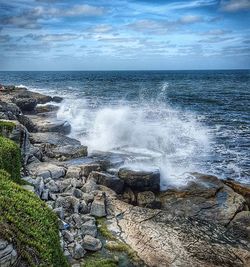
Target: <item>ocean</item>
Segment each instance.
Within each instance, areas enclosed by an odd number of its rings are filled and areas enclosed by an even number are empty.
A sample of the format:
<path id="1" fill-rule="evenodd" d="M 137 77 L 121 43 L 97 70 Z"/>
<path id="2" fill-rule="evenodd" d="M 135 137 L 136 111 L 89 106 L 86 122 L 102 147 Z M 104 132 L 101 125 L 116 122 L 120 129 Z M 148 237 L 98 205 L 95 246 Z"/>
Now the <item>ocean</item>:
<path id="1" fill-rule="evenodd" d="M 83 145 L 87 145 L 90 152 L 99 151 L 118 153 L 126 155 L 126 164 L 142 169 L 153 168 L 159 168 L 161 173 L 161 185 L 163 189 L 174 186 L 180 186 L 188 182 L 190 172 L 200 172 L 215 175 L 222 179 L 231 178 L 246 183 L 250 183 L 250 76 L 250 70 L 210 70 L 208 71 L 61 71 L 44 71 L 0 72 L 0 83 L 27 87 L 28 89 L 52 95 L 64 96 L 65 100 L 61 103 L 57 116 L 69 121 L 72 126 L 71 136 L 80 140 Z"/>

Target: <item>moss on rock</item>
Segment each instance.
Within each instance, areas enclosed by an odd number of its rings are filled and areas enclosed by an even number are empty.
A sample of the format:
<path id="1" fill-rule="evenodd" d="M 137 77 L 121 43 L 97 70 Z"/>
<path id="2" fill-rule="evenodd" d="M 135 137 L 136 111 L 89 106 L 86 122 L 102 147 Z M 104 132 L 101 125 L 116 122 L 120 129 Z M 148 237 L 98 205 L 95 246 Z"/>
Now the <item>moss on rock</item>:
<path id="1" fill-rule="evenodd" d="M 16 143 L 4 137 L 0 136 L 0 169 L 2 169 L 6 171 L 10 174 L 11 179 L 12 179 L 16 182 L 20 182 L 20 178 L 21 160 L 21 153 L 20 149 Z"/>
<path id="2" fill-rule="evenodd" d="M 9 135 L 10 132 L 12 132 L 15 126 L 15 123 L 8 121 L 1 120 L 0 123 L 0 135 L 3 135 L 6 131 Z"/>
<path id="3" fill-rule="evenodd" d="M 56 215 L 35 194 L 27 191 L 17 184 L 11 181 L 10 176 L 7 172 L 0 170 L 0 238 L 11 241 L 14 245 L 20 256 L 20 261 L 26 263 L 30 266 L 59 266 L 61 267 L 68 266 L 67 262 L 61 250 L 60 243 L 58 225 L 58 219 Z"/>

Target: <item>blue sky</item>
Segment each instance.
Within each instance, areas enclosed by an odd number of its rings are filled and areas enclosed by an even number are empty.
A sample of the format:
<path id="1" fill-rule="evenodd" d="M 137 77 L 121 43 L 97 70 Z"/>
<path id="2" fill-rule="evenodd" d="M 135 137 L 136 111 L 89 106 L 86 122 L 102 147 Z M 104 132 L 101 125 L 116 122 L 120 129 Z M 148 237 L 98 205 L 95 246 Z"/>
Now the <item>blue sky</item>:
<path id="1" fill-rule="evenodd" d="M 155 69 L 211 69 L 250 68 L 250 0 L 192 0 L 188 1 L 180 0 L 176 1 L 156 0 L 98 0 L 94 1 L 64 0 L 0 0 L 0 47 L 1 59 L 0 70 L 105 70 L 142 69 L 146 70 Z"/>

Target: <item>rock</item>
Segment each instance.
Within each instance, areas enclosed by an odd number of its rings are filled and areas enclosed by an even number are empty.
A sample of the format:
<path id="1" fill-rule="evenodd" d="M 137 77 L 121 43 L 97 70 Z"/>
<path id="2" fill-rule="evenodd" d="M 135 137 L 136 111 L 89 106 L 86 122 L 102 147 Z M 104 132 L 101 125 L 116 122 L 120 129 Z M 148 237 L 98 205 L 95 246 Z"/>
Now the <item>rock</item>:
<path id="1" fill-rule="evenodd" d="M 92 235 L 85 235 L 83 239 L 83 248 L 90 251 L 97 251 L 101 249 L 102 248 L 102 244 L 100 240 L 91 236 Z"/>
<path id="2" fill-rule="evenodd" d="M 112 220 L 115 225 L 108 225 L 116 230 L 115 234 L 121 237 L 131 248 L 137 252 L 139 257 L 149 266 L 192 266 L 199 267 L 232 266 L 236 267 L 243 266 L 249 266 L 250 262 L 250 249 L 232 231 L 227 231 L 224 226 L 216 225 L 212 222 L 205 221 L 200 219 L 173 215 L 167 211 L 163 211 L 155 209 L 150 209 L 133 206 L 112 197 L 108 198 L 108 209 L 110 214 L 114 216 L 115 220 Z"/>
<path id="3" fill-rule="evenodd" d="M 160 175 L 159 170 L 148 171 L 138 170 L 134 170 L 129 168 L 123 167 L 125 168 L 120 168 L 118 174 L 119 178 L 122 179 L 127 186 L 131 187 L 132 190 L 144 191 L 148 191 L 148 190 L 152 191 L 157 192 L 160 190 Z"/>
<path id="4" fill-rule="evenodd" d="M 61 193 L 65 191 L 65 189 L 67 189 L 71 184 L 71 179 L 65 179 L 58 181 L 59 192 L 61 192 Z"/>
<path id="5" fill-rule="evenodd" d="M 238 233 L 241 238 L 243 236 L 246 240 L 250 240 L 250 211 L 242 211 L 238 213 L 237 213 L 233 219 L 230 223 L 228 227 L 235 233 Z M 250 244 L 248 241 L 247 245 L 248 244 L 250 250 Z"/>
<path id="6" fill-rule="evenodd" d="M 81 176 L 81 168 L 77 166 L 72 165 L 74 166 L 69 166 L 67 170 L 66 177 L 67 178 L 74 178 L 79 179 Z"/>
<path id="7" fill-rule="evenodd" d="M 73 192 L 73 195 L 77 198 L 81 199 L 83 194 L 84 193 L 80 190 L 76 188 L 75 188 Z"/>
<path id="8" fill-rule="evenodd" d="M 18 115 L 17 116 L 17 120 L 23 125 L 24 125 L 29 132 L 35 132 L 37 131 L 36 127 L 33 122 L 29 119 L 30 118 L 22 114 Z"/>
<path id="9" fill-rule="evenodd" d="M 82 258 L 83 258 L 86 253 L 86 252 L 82 246 L 81 244 L 77 243 L 76 243 L 72 250 L 70 252 L 73 258 L 78 260 Z"/>
<path id="10" fill-rule="evenodd" d="M 60 196 L 56 199 L 55 206 L 56 208 L 61 207 L 63 208 L 65 212 L 70 214 L 74 213 L 78 213 L 79 211 L 80 205 L 80 201 L 76 198 L 73 196 L 68 196 L 64 197 Z"/>
<path id="11" fill-rule="evenodd" d="M 49 104 L 45 104 L 47 105 L 37 105 L 35 109 L 36 113 L 44 113 L 53 111 L 57 111 L 59 108 L 60 107 L 55 105 Z"/>
<path id="12" fill-rule="evenodd" d="M 50 180 L 47 184 L 46 182 L 46 188 L 48 188 L 50 192 L 54 193 L 58 193 L 59 192 L 59 188 L 55 181 L 54 180 Z"/>
<path id="13" fill-rule="evenodd" d="M 105 186 L 110 188 L 116 192 L 116 193 L 120 194 L 123 192 L 124 186 L 124 181 L 118 178 L 117 176 L 102 172 L 92 171 L 89 176 L 88 179 L 94 179 L 97 183 Z"/>
<path id="14" fill-rule="evenodd" d="M 222 180 L 226 185 L 230 187 L 237 193 L 243 196 L 245 199 L 249 208 L 250 208 L 250 185 L 248 184 L 242 184 L 236 181 L 228 179 L 229 180 Z"/>
<path id="15" fill-rule="evenodd" d="M 41 199 L 47 201 L 49 197 L 49 190 L 48 189 L 44 189 L 41 195 Z"/>
<path id="16" fill-rule="evenodd" d="M 88 177 L 91 172 L 94 171 L 100 171 L 101 169 L 101 168 L 100 164 L 90 163 L 92 164 L 84 164 L 80 165 L 81 170 L 81 174 L 86 177 Z"/>
<path id="17" fill-rule="evenodd" d="M 87 156 L 87 146 L 79 145 L 65 145 L 67 146 L 48 147 L 47 145 L 45 152 L 47 156 L 52 158 L 56 158 L 60 160 L 66 160 L 80 157 L 84 157 Z"/>
<path id="18" fill-rule="evenodd" d="M 67 121 L 55 119 L 55 114 L 41 113 L 42 114 L 32 115 L 28 115 L 29 118 L 35 126 L 38 132 L 55 132 L 63 134 L 69 134 L 71 129 L 71 127 L 69 123 Z"/>
<path id="19" fill-rule="evenodd" d="M 63 100 L 63 98 L 58 96 L 54 96 L 53 98 L 52 96 L 52 101 L 58 103 L 62 102 Z"/>
<path id="20" fill-rule="evenodd" d="M 23 97 L 21 98 L 15 98 L 11 100 L 24 112 L 29 111 L 34 111 L 35 108 L 37 104 L 37 100 L 33 98 Z"/>
<path id="21" fill-rule="evenodd" d="M 155 200 L 156 199 L 155 194 L 151 191 L 145 191 L 143 192 L 139 192 L 137 195 L 137 202 L 138 206 L 144 207 L 148 207 L 150 208 L 154 206 Z"/>
<path id="22" fill-rule="evenodd" d="M 98 236 L 97 235 L 97 228 L 94 220 L 90 219 L 88 220 L 81 225 L 81 231 L 83 235 L 90 235 L 94 237 Z"/>
<path id="23" fill-rule="evenodd" d="M 161 202 L 161 208 L 170 213 L 177 216 L 196 217 L 216 223 L 227 225 L 239 211 L 246 209 L 246 202 L 243 197 L 235 192 L 216 177 L 214 176 L 195 173 L 192 174 L 195 179 L 188 183 L 185 187 L 173 190 L 169 190 L 157 194 L 157 200 Z"/>
<path id="24" fill-rule="evenodd" d="M 64 211 L 62 207 L 60 207 L 53 209 L 53 210 L 62 221 L 64 218 Z"/>
<path id="25" fill-rule="evenodd" d="M 0 119 L 11 120 L 17 120 L 17 116 L 18 116 L 22 113 L 20 109 L 16 104 L 12 103 L 8 103 L 0 100 Z"/>
<path id="26" fill-rule="evenodd" d="M 96 182 L 92 179 L 88 180 L 87 181 L 84 185 L 81 190 L 85 193 L 92 193 L 98 189 Z"/>
<path id="27" fill-rule="evenodd" d="M 13 266 L 13 265 L 16 261 L 18 256 L 16 250 L 14 249 L 12 244 L 2 239 L 0 239 L 0 266 L 3 267 L 8 267 Z"/>
<path id="28" fill-rule="evenodd" d="M 70 225 L 64 221 L 60 219 L 58 220 L 59 224 L 58 222 L 59 228 L 59 230 L 66 230 L 70 228 Z"/>
<path id="29" fill-rule="evenodd" d="M 106 216 L 106 200 L 105 193 L 99 193 L 94 197 L 94 201 L 92 203 L 91 207 L 90 214 L 97 217 L 102 217 Z"/>
<path id="30" fill-rule="evenodd" d="M 124 201 L 130 204 L 134 204 L 135 206 L 136 202 L 136 197 L 134 193 L 131 189 L 132 188 L 126 187 L 123 194 L 123 201 Z"/>
<path id="31" fill-rule="evenodd" d="M 85 201 L 87 204 L 93 201 L 94 199 L 94 195 L 90 193 L 82 193 L 82 199 L 85 200 Z"/>
<path id="32" fill-rule="evenodd" d="M 40 132 L 38 133 L 34 133 L 30 134 L 30 140 L 32 144 L 44 144 L 44 143 L 56 146 L 68 146 L 66 145 L 77 146 L 82 144 L 77 140 L 66 136 L 60 133 L 54 132 L 46 132 L 40 133 Z"/>
<path id="33" fill-rule="evenodd" d="M 63 237 L 64 235 L 64 240 L 68 243 L 70 243 L 74 241 L 74 236 L 70 231 L 66 230 L 65 232 L 64 230 Z"/>
<path id="34" fill-rule="evenodd" d="M 65 170 L 63 167 L 55 165 L 51 163 L 43 162 L 39 163 L 32 163 L 28 165 L 27 164 L 27 169 L 31 175 L 35 176 L 39 176 L 44 178 L 60 179 L 58 178 L 64 177 L 66 171 Z"/>

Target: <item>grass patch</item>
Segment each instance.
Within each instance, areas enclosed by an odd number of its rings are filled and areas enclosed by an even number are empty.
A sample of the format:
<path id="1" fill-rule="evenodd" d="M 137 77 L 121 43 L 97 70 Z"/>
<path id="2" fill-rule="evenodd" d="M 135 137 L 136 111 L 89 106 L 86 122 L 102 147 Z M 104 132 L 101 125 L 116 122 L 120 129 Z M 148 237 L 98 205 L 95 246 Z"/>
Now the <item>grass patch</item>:
<path id="1" fill-rule="evenodd" d="M 136 261 L 140 260 L 135 251 L 128 245 L 127 244 L 120 241 L 115 241 L 117 242 L 110 242 L 105 244 L 105 248 L 112 252 L 122 252 L 126 253 L 131 260 Z"/>
<path id="2" fill-rule="evenodd" d="M 15 123 L 8 121 L 0 121 L 0 134 L 2 135 L 6 132 L 8 134 L 12 132 L 15 126 Z"/>
<path id="3" fill-rule="evenodd" d="M 98 229 L 100 233 L 105 239 L 110 240 L 116 240 L 115 236 L 109 231 L 105 222 L 105 218 L 96 218 L 96 222 L 97 222 Z"/>
<path id="4" fill-rule="evenodd" d="M 60 243 L 58 225 L 58 217 L 47 206 L 44 202 L 39 199 L 36 195 L 24 189 L 17 184 L 11 181 L 10 176 L 7 172 L 0 170 L 0 238 L 11 241 L 14 245 L 22 262 L 24 262 L 29 266 L 43 266 L 66 267 L 68 264 L 61 250 Z"/>
<path id="5" fill-rule="evenodd" d="M 20 181 L 21 158 L 21 153 L 20 149 L 16 143 L 11 140 L 4 137 L 0 136 L 0 169 L 2 169 L 8 172 L 9 173 L 12 180 L 19 183 Z"/>
<path id="6" fill-rule="evenodd" d="M 117 267 L 118 265 L 118 261 L 114 259 L 103 258 L 99 256 L 99 257 L 94 256 L 91 256 L 87 257 L 83 266 L 86 267 Z"/>

